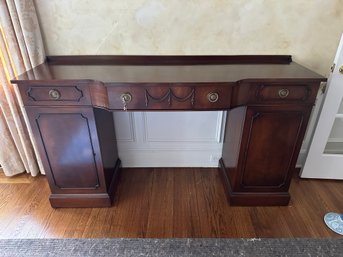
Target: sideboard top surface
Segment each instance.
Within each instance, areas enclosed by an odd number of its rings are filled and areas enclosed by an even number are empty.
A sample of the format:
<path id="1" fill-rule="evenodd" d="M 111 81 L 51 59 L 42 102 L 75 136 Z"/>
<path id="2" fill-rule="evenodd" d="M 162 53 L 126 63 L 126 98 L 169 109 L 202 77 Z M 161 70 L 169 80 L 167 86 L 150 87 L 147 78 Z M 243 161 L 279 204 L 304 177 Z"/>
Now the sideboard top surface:
<path id="1" fill-rule="evenodd" d="M 106 83 L 200 83 L 235 82 L 243 80 L 272 80 L 276 79 L 295 80 L 302 80 L 325 81 L 326 78 L 292 61 L 290 56 L 52 56 L 47 58 L 46 62 L 18 76 L 11 81 L 14 83 L 28 83 L 38 81 L 82 80 L 99 81 Z"/>

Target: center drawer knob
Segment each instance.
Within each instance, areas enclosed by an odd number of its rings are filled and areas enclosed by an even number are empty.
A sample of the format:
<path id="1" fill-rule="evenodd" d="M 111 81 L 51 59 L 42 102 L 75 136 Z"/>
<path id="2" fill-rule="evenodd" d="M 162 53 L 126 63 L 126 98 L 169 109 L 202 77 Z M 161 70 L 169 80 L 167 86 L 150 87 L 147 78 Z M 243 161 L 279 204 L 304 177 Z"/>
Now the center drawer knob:
<path id="1" fill-rule="evenodd" d="M 209 92 L 211 93 L 208 93 L 207 98 L 209 102 L 214 103 L 218 101 L 219 97 L 218 93 L 213 92 Z"/>
<path id="2" fill-rule="evenodd" d="M 131 102 L 132 100 L 132 96 L 131 94 L 127 92 L 128 93 L 123 93 L 120 97 L 122 101 L 123 105 L 123 110 L 126 111 L 127 109 L 127 104 Z"/>
<path id="3" fill-rule="evenodd" d="M 125 93 L 121 95 L 121 97 L 122 101 L 127 103 L 131 102 L 132 98 L 132 95 L 129 93 Z"/>

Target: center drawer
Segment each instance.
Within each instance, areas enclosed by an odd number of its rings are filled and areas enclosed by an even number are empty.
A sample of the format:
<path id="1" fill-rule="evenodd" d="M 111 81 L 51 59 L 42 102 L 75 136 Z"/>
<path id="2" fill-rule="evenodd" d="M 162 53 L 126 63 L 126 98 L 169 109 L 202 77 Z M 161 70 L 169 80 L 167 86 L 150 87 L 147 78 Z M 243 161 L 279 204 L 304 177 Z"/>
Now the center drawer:
<path id="1" fill-rule="evenodd" d="M 107 85 L 107 89 L 109 100 L 109 108 L 113 110 L 121 110 L 125 109 L 130 110 L 195 110 L 226 109 L 230 108 L 231 93 L 233 84 L 225 83 L 221 83 L 217 84 L 147 84 Z"/>

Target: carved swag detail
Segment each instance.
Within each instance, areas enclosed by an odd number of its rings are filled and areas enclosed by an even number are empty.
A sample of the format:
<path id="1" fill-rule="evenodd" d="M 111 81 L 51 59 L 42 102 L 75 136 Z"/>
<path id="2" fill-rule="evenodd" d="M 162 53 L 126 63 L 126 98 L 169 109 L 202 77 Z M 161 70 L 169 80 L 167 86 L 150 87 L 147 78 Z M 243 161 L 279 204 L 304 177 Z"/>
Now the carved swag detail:
<path id="1" fill-rule="evenodd" d="M 161 103 L 162 102 L 167 101 L 169 106 L 171 106 L 172 102 L 172 100 L 176 100 L 178 102 L 185 102 L 188 100 L 190 100 L 192 106 L 194 106 L 195 100 L 195 89 L 193 88 L 191 92 L 186 96 L 184 97 L 180 97 L 176 95 L 175 94 L 170 87 L 167 92 L 163 95 L 160 97 L 155 97 L 150 94 L 148 90 L 149 89 L 145 89 L 145 104 L 147 108 L 148 106 L 150 101 L 155 102 Z"/>

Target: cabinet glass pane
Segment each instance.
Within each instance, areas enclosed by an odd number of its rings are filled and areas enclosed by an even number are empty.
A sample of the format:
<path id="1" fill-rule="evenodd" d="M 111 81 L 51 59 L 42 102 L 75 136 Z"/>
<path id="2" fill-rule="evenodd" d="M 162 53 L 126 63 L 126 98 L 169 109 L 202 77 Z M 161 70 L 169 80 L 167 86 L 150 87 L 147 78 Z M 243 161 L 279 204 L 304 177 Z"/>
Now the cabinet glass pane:
<path id="1" fill-rule="evenodd" d="M 343 154 L 343 142 L 328 142 L 325 148 L 325 149 L 324 153 L 329 154 Z"/>
<path id="2" fill-rule="evenodd" d="M 343 154 L 343 117 L 337 117 L 334 122 L 328 141 L 325 148 L 324 153 L 331 154 Z"/>

